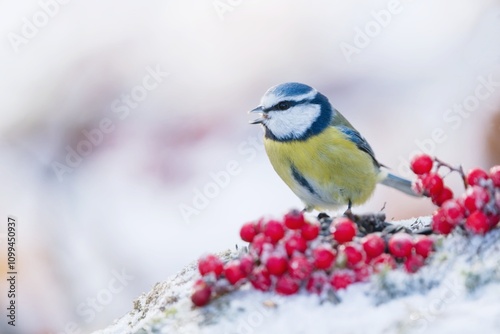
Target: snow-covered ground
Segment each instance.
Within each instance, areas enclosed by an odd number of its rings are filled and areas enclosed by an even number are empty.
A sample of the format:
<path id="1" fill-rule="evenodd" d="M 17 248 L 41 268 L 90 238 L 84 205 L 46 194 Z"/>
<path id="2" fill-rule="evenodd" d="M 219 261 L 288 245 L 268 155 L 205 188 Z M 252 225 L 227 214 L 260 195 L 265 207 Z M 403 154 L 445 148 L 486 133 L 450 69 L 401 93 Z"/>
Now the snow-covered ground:
<path id="1" fill-rule="evenodd" d="M 354 284 L 338 293 L 341 302 L 337 304 L 321 300 L 319 296 L 309 295 L 302 292 L 294 296 L 285 297 L 270 293 L 264 293 L 254 290 L 247 284 L 237 291 L 214 300 L 204 308 L 194 308 L 189 297 L 194 280 L 199 277 L 196 263 L 189 264 L 179 273 L 163 282 L 156 284 L 152 290 L 134 301 L 134 309 L 106 329 L 100 330 L 94 334 L 158 333 L 195 334 L 199 333 L 228 334 L 268 333 L 361 333 L 398 333 L 479 333 L 492 334 L 500 332 L 500 305 L 498 298 L 500 291 L 500 229 L 497 228 L 485 236 L 468 236 L 457 230 L 450 236 L 443 238 L 437 252 L 428 259 L 427 265 L 415 274 L 407 274 L 400 270 L 373 276 L 370 282 Z M 228 250 L 220 255 L 228 258 L 232 252 Z"/>

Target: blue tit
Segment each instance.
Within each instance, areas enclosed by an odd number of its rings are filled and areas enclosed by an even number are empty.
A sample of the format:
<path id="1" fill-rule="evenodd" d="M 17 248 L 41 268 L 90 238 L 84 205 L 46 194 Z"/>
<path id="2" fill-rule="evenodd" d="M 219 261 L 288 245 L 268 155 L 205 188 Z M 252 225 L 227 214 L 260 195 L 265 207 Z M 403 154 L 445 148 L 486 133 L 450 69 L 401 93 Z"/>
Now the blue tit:
<path id="1" fill-rule="evenodd" d="M 361 205 L 369 199 L 379 182 L 413 196 L 417 196 L 412 190 L 410 181 L 389 173 L 377 160 L 370 145 L 339 111 L 332 107 L 327 97 L 308 85 L 293 82 L 278 85 L 269 89 L 262 98 L 260 106 L 250 111 L 254 113 L 260 113 L 261 117 L 251 122 L 253 124 L 262 124 L 265 131 L 264 145 L 271 164 L 277 173 L 288 186 L 303 202 L 306 211 L 336 209 L 347 204 L 349 212 L 352 205 Z"/>

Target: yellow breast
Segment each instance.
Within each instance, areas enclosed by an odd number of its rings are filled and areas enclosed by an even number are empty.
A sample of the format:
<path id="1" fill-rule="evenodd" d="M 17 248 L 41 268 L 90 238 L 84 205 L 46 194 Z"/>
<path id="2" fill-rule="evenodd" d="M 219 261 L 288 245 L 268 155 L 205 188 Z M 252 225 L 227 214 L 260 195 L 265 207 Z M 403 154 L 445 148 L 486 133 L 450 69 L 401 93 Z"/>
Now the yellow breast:
<path id="1" fill-rule="evenodd" d="M 343 133 L 333 127 L 329 127 L 320 134 L 303 141 L 280 142 L 266 138 L 264 142 L 267 154 L 276 172 L 292 190 L 309 208 L 325 209 L 332 208 L 347 204 L 350 199 L 353 204 L 362 204 L 371 196 L 378 181 L 379 170 L 374 164 L 372 158 L 365 152 L 358 149 L 356 144 L 347 139 Z"/>

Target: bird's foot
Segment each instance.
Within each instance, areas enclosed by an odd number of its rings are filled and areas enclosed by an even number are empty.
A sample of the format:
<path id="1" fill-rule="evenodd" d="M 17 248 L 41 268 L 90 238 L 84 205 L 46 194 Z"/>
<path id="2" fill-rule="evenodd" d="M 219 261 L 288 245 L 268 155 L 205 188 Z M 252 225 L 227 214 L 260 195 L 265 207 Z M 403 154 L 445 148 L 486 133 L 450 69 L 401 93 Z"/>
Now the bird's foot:
<path id="1" fill-rule="evenodd" d="M 352 220 L 354 220 L 354 218 L 355 218 L 353 213 L 352 212 L 351 208 L 348 208 L 344 213 L 343 215 L 348 218 Z"/>
<path id="2" fill-rule="evenodd" d="M 317 217 L 318 220 L 320 220 L 324 218 L 330 218 L 330 216 L 324 212 L 320 212 Z"/>
<path id="3" fill-rule="evenodd" d="M 351 209 L 352 207 L 352 202 L 349 198 L 348 203 L 348 207 L 346 211 L 344 212 L 344 216 L 345 216 L 350 219 L 353 220 L 354 220 L 354 216 Z"/>

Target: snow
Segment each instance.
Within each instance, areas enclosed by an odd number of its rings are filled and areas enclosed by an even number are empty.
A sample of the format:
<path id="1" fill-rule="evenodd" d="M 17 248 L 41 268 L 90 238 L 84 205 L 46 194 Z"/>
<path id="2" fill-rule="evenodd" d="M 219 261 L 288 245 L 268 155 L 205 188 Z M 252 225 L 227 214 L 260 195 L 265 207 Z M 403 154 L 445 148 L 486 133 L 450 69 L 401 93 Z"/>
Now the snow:
<path id="1" fill-rule="evenodd" d="M 470 236 L 459 230 L 447 237 L 443 237 L 435 254 L 428 260 L 428 264 L 415 274 L 409 275 L 400 270 L 374 276 L 370 282 L 355 284 L 337 294 L 342 301 L 337 304 L 303 292 L 287 297 L 256 291 L 247 284 L 237 291 L 215 299 L 205 308 L 194 308 L 189 298 L 193 281 L 199 277 L 194 261 L 175 276 L 155 286 L 152 291 L 138 298 L 132 311 L 107 328 L 96 332 L 96 334 L 131 333 L 201 333 L 205 334 L 254 333 L 402 333 L 471 333 L 479 330 L 483 333 L 500 333 L 500 305 L 497 298 L 500 293 L 500 230 L 496 229 L 485 236 Z M 218 255 L 228 258 L 235 253 L 228 250 Z M 429 224 L 429 216 L 421 220 Z M 405 223 L 408 227 L 414 219 Z"/>

